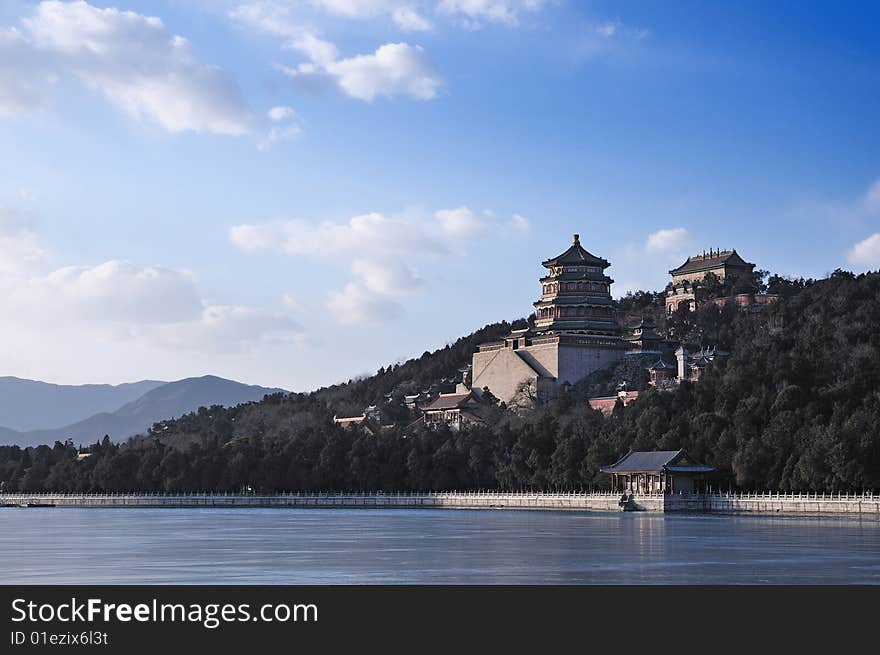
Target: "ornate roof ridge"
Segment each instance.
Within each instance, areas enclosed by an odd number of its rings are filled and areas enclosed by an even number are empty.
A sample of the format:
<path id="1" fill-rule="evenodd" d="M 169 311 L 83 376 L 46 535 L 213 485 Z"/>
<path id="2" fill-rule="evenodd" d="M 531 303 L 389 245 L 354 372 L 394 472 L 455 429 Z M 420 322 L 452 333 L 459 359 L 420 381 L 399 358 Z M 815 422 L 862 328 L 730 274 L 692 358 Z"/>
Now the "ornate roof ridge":
<path id="1" fill-rule="evenodd" d="M 611 265 L 608 261 L 592 254 L 583 248 L 580 243 L 579 234 L 573 234 L 573 243 L 566 251 L 557 256 L 544 261 L 542 265 L 548 268 L 555 265 L 573 264 L 576 265 L 580 264 L 596 266 L 605 268 Z"/>

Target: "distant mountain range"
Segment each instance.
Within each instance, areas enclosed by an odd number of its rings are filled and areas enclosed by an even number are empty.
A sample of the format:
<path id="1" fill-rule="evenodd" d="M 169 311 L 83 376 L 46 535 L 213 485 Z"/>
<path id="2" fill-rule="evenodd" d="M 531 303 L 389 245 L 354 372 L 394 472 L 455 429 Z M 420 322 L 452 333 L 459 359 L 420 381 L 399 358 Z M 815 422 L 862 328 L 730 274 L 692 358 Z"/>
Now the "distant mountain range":
<path id="1" fill-rule="evenodd" d="M 76 443 L 91 443 L 107 434 L 115 441 L 146 431 L 155 422 L 181 416 L 202 406 L 220 405 L 229 406 L 260 400 L 266 395 L 285 390 L 244 384 L 214 376 L 204 376 L 171 382 L 143 381 L 128 384 L 67 386 L 9 377 L 0 378 L 0 445 L 34 445 L 71 439 Z"/>

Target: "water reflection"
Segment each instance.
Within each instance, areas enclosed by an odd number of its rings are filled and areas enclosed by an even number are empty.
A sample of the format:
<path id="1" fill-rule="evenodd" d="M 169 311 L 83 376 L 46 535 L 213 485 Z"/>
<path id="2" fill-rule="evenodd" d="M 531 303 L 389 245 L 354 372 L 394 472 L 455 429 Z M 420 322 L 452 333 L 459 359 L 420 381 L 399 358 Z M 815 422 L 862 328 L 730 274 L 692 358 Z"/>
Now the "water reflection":
<path id="1" fill-rule="evenodd" d="M 880 584 L 880 522 L 867 520 L 726 516 L 485 510 L 411 510 L 115 509 L 48 509 L 0 511 L 0 546 L 4 554 L 4 583 L 335 583 L 637 583 L 867 583 Z"/>

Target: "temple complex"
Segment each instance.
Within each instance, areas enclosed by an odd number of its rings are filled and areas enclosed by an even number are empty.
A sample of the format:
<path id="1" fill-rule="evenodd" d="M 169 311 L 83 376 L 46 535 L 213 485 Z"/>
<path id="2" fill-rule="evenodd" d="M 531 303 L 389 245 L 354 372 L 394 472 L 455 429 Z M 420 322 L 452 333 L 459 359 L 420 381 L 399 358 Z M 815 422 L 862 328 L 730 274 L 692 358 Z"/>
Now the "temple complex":
<path id="1" fill-rule="evenodd" d="M 673 285 L 684 282 L 699 282 L 708 274 L 713 274 L 722 282 L 729 278 L 739 277 L 752 272 L 755 265 L 747 262 L 739 256 L 735 249 L 721 251 L 709 249 L 708 253 L 704 251 L 702 255 L 691 256 L 680 266 L 669 271 Z"/>
<path id="2" fill-rule="evenodd" d="M 667 314 L 674 313 L 682 303 L 691 310 L 695 310 L 700 300 L 700 287 L 702 282 L 707 275 L 712 274 L 721 282 L 734 279 L 753 272 L 755 265 L 746 261 L 734 250 L 710 250 L 699 255 L 690 257 L 680 266 L 669 271 L 672 278 L 671 284 L 667 291 L 666 306 Z"/>
<path id="3" fill-rule="evenodd" d="M 613 280 L 604 273 L 610 262 L 587 252 L 580 243 L 578 234 L 574 234 L 572 245 L 565 252 L 541 263 L 547 271 L 540 279 L 541 297 L 534 303 L 535 313 L 534 327 L 513 331 L 502 340 L 481 344 L 472 359 L 471 384 L 475 392 L 487 388 L 500 400 L 509 403 L 522 393 L 537 401 L 552 398 L 563 384 L 573 384 L 594 371 L 605 368 L 620 359 L 626 350 L 614 312 L 610 288 Z"/>

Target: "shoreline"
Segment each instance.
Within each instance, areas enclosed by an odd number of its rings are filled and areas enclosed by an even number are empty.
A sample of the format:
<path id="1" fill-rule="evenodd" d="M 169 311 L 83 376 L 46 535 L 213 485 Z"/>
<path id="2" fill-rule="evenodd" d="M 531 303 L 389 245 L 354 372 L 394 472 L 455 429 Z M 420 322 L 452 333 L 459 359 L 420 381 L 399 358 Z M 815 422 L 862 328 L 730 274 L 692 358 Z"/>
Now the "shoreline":
<path id="1" fill-rule="evenodd" d="M 49 507 L 72 508 L 204 508 L 375 509 L 470 509 L 570 510 L 609 512 L 631 511 L 636 512 L 736 515 L 802 516 L 847 516 L 880 520 L 880 494 L 817 494 L 731 493 L 624 496 L 620 493 L 590 492 L 535 493 L 529 492 L 428 492 L 424 493 L 289 493 L 266 495 L 244 494 L 76 494 L 34 493 L 0 494 L 0 508 L 21 508 L 36 509 Z"/>

